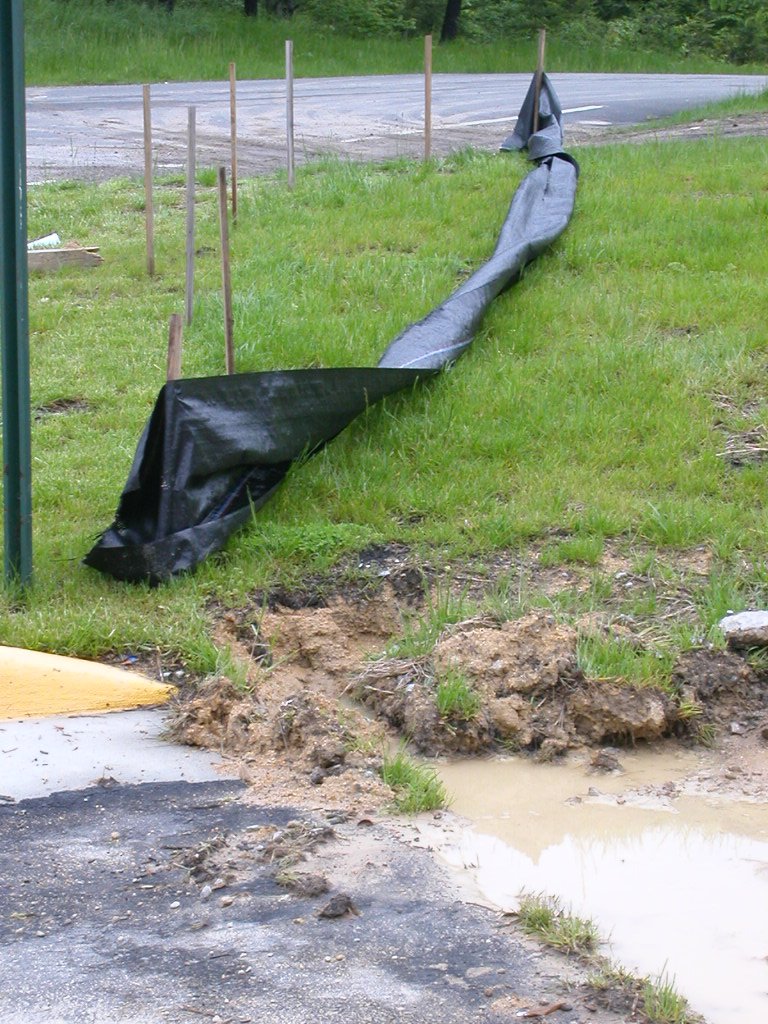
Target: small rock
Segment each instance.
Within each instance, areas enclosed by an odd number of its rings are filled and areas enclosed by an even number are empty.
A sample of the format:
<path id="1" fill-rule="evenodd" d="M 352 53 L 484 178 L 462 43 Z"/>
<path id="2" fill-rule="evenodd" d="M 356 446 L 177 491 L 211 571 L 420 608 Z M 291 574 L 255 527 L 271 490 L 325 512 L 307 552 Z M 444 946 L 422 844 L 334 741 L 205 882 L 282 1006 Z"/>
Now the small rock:
<path id="1" fill-rule="evenodd" d="M 317 873 L 306 873 L 296 874 L 286 873 L 278 876 L 276 880 L 279 884 L 288 889 L 298 896 L 308 898 L 313 898 L 328 892 L 329 886 L 327 879 L 322 875 Z"/>
<path id="2" fill-rule="evenodd" d="M 341 893 L 334 896 L 318 913 L 318 917 L 330 919 L 343 917 L 349 914 L 359 916 L 360 912 L 356 907 L 352 899 L 348 894 Z"/>
<path id="3" fill-rule="evenodd" d="M 311 755 L 312 760 L 314 764 L 321 768 L 327 769 L 341 765 L 345 762 L 347 752 L 345 744 L 340 740 L 337 741 L 330 741 L 322 745 L 315 747 Z"/>
<path id="4" fill-rule="evenodd" d="M 733 735 L 743 735 L 745 730 L 743 725 L 740 722 L 734 721 L 730 723 L 730 733 Z"/>
<path id="5" fill-rule="evenodd" d="M 729 645 L 733 647 L 745 647 L 768 646 L 768 611 L 760 610 L 752 610 L 726 616 L 718 622 Z"/>
<path id="6" fill-rule="evenodd" d="M 493 973 L 493 969 L 489 966 L 482 966 L 478 967 L 468 968 L 465 972 L 465 977 L 469 979 L 476 979 L 487 975 Z"/>
<path id="7" fill-rule="evenodd" d="M 599 772 L 603 773 L 618 772 L 625 771 L 615 754 L 608 750 L 602 749 L 593 756 L 590 763 L 590 772 Z"/>
<path id="8" fill-rule="evenodd" d="M 230 894 L 220 897 L 220 905 L 223 907 L 228 907 L 232 905 L 235 901 L 235 896 Z"/>
<path id="9" fill-rule="evenodd" d="M 321 766 L 317 766 L 311 770 L 309 777 L 310 784 L 317 786 L 322 785 L 327 773 Z"/>
<path id="10" fill-rule="evenodd" d="M 759 734 L 763 741 L 768 742 L 768 722 L 763 722 L 759 728 Z"/>
<path id="11" fill-rule="evenodd" d="M 170 904 L 170 909 L 174 910 L 179 908 L 181 904 L 180 905 L 180 901 L 176 900 Z"/>
<path id="12" fill-rule="evenodd" d="M 213 890 L 211 884 L 206 884 L 201 888 L 200 895 L 200 900 L 204 902 L 208 900 L 212 894 Z"/>

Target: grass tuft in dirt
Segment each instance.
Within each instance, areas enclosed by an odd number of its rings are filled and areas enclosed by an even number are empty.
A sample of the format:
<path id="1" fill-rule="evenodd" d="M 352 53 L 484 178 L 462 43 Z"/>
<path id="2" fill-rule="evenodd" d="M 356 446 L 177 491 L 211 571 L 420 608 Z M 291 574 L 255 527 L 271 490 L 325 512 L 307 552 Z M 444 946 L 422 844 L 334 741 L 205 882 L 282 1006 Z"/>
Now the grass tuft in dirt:
<path id="1" fill-rule="evenodd" d="M 402 749 L 392 756 L 385 757 L 381 770 L 382 780 L 394 790 L 394 804 L 398 812 L 412 814 L 444 808 L 449 804 L 446 790 L 434 770 L 417 762 Z"/>
<path id="2" fill-rule="evenodd" d="M 643 1009 L 650 1024 L 692 1024 L 702 1019 L 697 1015 L 692 1013 L 686 999 L 677 992 L 674 982 L 666 973 L 662 973 L 657 979 L 646 978 L 643 985 L 642 1000 Z"/>
<path id="3" fill-rule="evenodd" d="M 414 659 L 431 653 L 438 639 L 447 627 L 467 620 L 474 609 L 474 604 L 467 599 L 466 592 L 454 593 L 450 580 L 445 580 L 428 591 L 425 606 L 423 610 L 406 618 L 402 635 L 388 647 L 384 655 L 389 658 Z"/>
<path id="4" fill-rule="evenodd" d="M 567 913 L 557 898 L 540 894 L 525 893 L 521 896 L 518 914 L 518 921 L 526 933 L 567 954 L 576 954 L 585 958 L 596 951 L 600 942 L 599 934 L 596 925 L 592 921 Z"/>
<path id="5" fill-rule="evenodd" d="M 442 718 L 455 721 L 471 721 L 480 712 L 482 705 L 482 699 L 479 693 L 472 687 L 465 674 L 457 669 L 453 668 L 446 671 L 443 676 L 438 682 L 435 697 L 438 710 Z"/>
<path id="6" fill-rule="evenodd" d="M 597 681 L 607 679 L 643 686 L 652 686 L 671 692 L 670 676 L 675 655 L 670 651 L 645 649 L 632 639 L 619 636 L 602 636 L 591 634 L 580 637 L 576 653 L 579 666 L 587 677 Z"/>

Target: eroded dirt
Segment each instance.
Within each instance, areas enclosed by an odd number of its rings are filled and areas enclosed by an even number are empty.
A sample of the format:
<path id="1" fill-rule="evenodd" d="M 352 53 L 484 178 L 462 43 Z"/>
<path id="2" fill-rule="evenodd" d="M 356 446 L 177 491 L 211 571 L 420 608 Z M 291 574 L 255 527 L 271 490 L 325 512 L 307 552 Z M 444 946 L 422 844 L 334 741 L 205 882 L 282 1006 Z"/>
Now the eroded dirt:
<path id="1" fill-rule="evenodd" d="M 590 586 L 591 570 L 581 566 L 548 567 L 535 549 L 524 566 L 501 554 L 482 578 L 468 566 L 441 583 L 430 567 L 413 565 L 402 547 L 364 552 L 357 562 L 366 571 L 353 586 L 347 567 L 336 580 L 311 580 L 300 593 L 257 594 L 241 609 L 216 611 L 216 642 L 229 648 L 241 679 L 209 679 L 177 701 L 171 730 L 176 740 L 217 750 L 238 760 L 244 780 L 271 799 L 370 813 L 391 801 L 391 792 L 380 779 L 383 755 L 405 739 L 413 751 L 426 756 L 516 753 L 545 761 L 591 749 L 596 771 L 612 766 L 600 754 L 602 748 L 627 748 L 671 739 L 689 745 L 705 742 L 723 749 L 721 769 L 694 784 L 762 794 L 768 789 L 761 771 L 735 770 L 727 746 L 760 754 L 768 741 L 768 673 L 745 652 L 723 650 L 704 644 L 677 657 L 667 689 L 628 685 L 623 679 L 589 678 L 579 665 L 579 637 L 596 636 L 645 649 L 656 635 L 652 625 L 617 613 L 628 588 L 658 587 L 658 577 L 643 576 L 634 560 L 609 547 L 602 560 L 613 581 L 602 610 L 567 617 L 536 608 L 505 621 L 486 612 L 444 626 L 428 653 L 403 657 L 403 636 L 433 615 L 439 589 L 481 594 L 497 588 L 500 576 L 513 570 L 550 594 L 579 593 Z M 691 615 L 692 602 L 686 580 L 705 577 L 710 565 L 708 553 L 698 550 L 681 554 L 657 599 L 666 617 Z M 475 701 L 470 713 L 438 708 L 438 688 L 453 676 L 463 680 Z"/>

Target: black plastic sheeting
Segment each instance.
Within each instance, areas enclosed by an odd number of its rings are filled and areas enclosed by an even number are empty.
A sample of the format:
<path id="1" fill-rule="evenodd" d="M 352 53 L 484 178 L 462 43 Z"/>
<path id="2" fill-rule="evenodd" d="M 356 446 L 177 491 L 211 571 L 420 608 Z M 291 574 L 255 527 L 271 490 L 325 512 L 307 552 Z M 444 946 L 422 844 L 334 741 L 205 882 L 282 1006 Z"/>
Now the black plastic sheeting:
<path id="1" fill-rule="evenodd" d="M 382 399 L 440 371 L 467 348 L 493 298 L 518 279 L 524 267 L 550 245 L 566 227 L 573 211 L 578 167 L 562 149 L 561 107 L 546 75 L 541 86 L 539 130 L 533 134 L 534 87 L 532 82 L 513 134 L 501 149 L 526 149 L 537 164 L 516 190 L 492 257 L 435 310 L 405 330 L 389 345 L 376 367 L 259 372 L 168 382 L 161 390 L 139 445 L 113 522 L 84 559 L 85 563 L 119 580 L 159 582 L 194 567 L 225 544 L 231 534 L 271 497 L 294 461 L 316 452 L 367 408 Z"/>

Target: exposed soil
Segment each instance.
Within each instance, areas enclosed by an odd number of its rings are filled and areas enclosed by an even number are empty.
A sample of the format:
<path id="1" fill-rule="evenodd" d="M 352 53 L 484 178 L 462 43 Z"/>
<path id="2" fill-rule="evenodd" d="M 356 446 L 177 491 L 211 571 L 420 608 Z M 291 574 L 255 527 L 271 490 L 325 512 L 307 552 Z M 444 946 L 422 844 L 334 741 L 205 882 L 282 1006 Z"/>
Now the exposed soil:
<path id="1" fill-rule="evenodd" d="M 355 560 L 361 574 L 350 584 L 350 565 L 340 567 L 336 578 L 308 580 L 301 592 L 258 594 L 242 609 L 216 611 L 216 642 L 228 646 L 243 678 L 237 683 L 225 677 L 206 681 L 177 699 L 172 734 L 184 743 L 213 748 L 239 761 L 243 778 L 259 792 L 269 791 L 271 799 L 369 814 L 391 801 L 391 792 L 379 778 L 384 753 L 406 738 L 414 751 L 426 756 L 514 753 L 549 761 L 575 751 L 593 750 L 600 770 L 600 749 L 648 744 L 671 738 L 685 744 L 737 742 L 739 752 L 761 752 L 768 741 L 768 673 L 744 651 L 720 650 L 705 644 L 678 657 L 669 689 L 629 685 L 621 679 L 588 678 L 580 667 L 576 644 L 586 633 L 644 648 L 654 628 L 615 612 L 628 588 L 651 586 L 618 549 L 608 549 L 602 562 L 613 578 L 613 594 L 606 597 L 604 610 L 574 617 L 569 624 L 548 611 L 534 610 L 505 622 L 487 615 L 444 626 L 430 652 L 411 657 L 385 655 L 403 637 L 404 623 L 427 621 L 440 587 L 479 597 L 513 569 L 538 590 L 555 595 L 589 586 L 590 573 L 584 566 L 548 567 L 534 549 L 523 566 L 517 556 L 499 555 L 482 577 L 471 567 L 455 568 L 450 582 L 437 580 L 433 571 L 410 561 L 405 548 L 370 548 Z M 699 549 L 675 557 L 675 568 L 658 599 L 666 617 L 692 614 L 685 581 L 707 574 L 709 554 Z M 731 771 L 733 757 L 724 750 L 722 772 L 695 785 L 768 792 L 763 772 Z M 438 686 L 452 676 L 463 679 L 474 700 L 470 712 L 438 709 Z"/>

